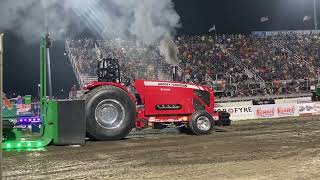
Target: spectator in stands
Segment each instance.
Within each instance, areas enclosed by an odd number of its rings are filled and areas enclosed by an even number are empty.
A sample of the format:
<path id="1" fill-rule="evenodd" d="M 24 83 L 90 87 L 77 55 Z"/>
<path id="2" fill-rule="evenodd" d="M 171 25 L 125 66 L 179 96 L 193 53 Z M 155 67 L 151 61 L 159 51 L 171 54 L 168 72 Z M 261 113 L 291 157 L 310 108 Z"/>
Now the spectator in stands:
<path id="1" fill-rule="evenodd" d="M 21 95 L 18 95 L 16 99 L 16 104 L 23 104 L 23 99 Z"/>

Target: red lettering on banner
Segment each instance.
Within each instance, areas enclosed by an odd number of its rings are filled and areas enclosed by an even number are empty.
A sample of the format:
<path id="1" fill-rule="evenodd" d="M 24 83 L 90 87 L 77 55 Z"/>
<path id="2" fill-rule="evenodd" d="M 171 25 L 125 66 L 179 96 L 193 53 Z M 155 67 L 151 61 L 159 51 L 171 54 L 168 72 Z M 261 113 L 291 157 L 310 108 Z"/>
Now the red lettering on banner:
<path id="1" fill-rule="evenodd" d="M 257 116 L 264 117 L 270 117 L 274 116 L 274 108 L 270 109 L 262 109 L 260 108 L 256 110 L 256 112 Z"/>
<path id="2" fill-rule="evenodd" d="M 279 107 L 278 106 L 277 111 L 279 115 L 294 115 L 295 111 L 295 110 L 294 106 L 290 107 Z"/>

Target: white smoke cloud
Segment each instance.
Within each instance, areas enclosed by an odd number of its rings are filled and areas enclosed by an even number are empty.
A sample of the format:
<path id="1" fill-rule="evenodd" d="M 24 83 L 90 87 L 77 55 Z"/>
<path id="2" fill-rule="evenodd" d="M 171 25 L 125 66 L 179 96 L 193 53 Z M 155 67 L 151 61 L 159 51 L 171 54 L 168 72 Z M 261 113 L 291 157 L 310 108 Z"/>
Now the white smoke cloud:
<path id="1" fill-rule="evenodd" d="M 180 26 L 179 22 L 180 18 L 174 9 L 174 5 L 171 0 L 1 0 L 0 11 L 0 30 L 10 30 L 15 32 L 29 40 L 34 38 L 39 39 L 40 34 L 46 32 L 47 26 L 51 33 L 58 37 L 62 37 L 70 23 L 71 19 L 70 14 L 75 14 L 83 22 L 94 32 L 104 38 L 114 38 L 116 37 L 125 38 L 133 36 L 147 44 L 158 42 L 168 33 L 173 34 L 176 28 Z"/>
<path id="2" fill-rule="evenodd" d="M 37 42 L 42 34 L 48 30 L 55 40 L 64 39 L 68 28 L 72 21 L 81 21 L 93 32 L 102 39 L 109 39 L 120 38 L 125 39 L 129 37 L 133 37 L 142 42 L 148 45 L 158 44 L 162 39 L 161 52 L 166 59 L 168 63 L 176 64 L 177 60 L 176 55 L 178 51 L 172 40 L 168 39 L 174 36 L 176 28 L 180 27 L 180 18 L 175 10 L 172 0 L 1 0 L 0 7 L 0 31 L 8 30 L 13 31 L 21 36 L 28 42 Z M 80 32 L 82 30 L 76 29 Z"/>
<path id="3" fill-rule="evenodd" d="M 27 1 L 19 0 L 1 0 L 0 7 L 0 31 L 12 31 L 23 37 L 26 41 L 30 41 L 34 42 L 39 40 L 40 35 L 46 32 L 46 27 L 50 28 L 50 32 L 56 32 L 54 33 L 57 37 L 62 37 L 62 35 L 66 30 L 66 28 L 69 22 L 69 18 L 65 14 L 67 8 L 62 0 L 62 4 L 57 3 L 57 0 L 25 0 Z"/>

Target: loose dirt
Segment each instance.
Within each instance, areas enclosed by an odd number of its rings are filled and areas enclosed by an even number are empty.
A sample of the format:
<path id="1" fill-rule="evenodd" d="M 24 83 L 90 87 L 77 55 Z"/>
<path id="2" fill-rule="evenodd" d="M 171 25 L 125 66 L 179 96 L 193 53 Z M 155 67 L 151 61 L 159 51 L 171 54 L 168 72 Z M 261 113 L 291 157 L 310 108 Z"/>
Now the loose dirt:
<path id="1" fill-rule="evenodd" d="M 132 179 L 242 179 L 320 179 L 320 116 L 298 118 L 243 121 L 234 122 L 232 126 L 228 127 L 217 128 L 211 135 L 203 136 L 196 136 L 180 134 L 175 130 L 148 130 L 137 132 L 133 131 L 127 139 L 113 142 L 87 142 L 86 146 L 77 147 L 73 146 L 49 146 L 42 150 L 28 151 L 17 151 L 3 152 L 3 179 L 10 179 L 14 180 L 21 179 L 25 180 L 30 179 Z"/>

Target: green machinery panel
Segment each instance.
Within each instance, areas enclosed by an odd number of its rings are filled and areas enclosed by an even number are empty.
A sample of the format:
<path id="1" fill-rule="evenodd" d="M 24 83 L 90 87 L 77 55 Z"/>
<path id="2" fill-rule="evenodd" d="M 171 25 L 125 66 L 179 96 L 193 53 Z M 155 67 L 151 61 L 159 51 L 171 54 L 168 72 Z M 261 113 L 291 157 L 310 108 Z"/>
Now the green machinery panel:
<path id="1" fill-rule="evenodd" d="M 53 143 L 56 145 L 84 145 L 85 143 L 86 130 L 85 111 L 85 101 L 83 100 L 59 100 L 55 103 L 58 105 L 54 108 L 57 108 L 57 114 L 53 116 L 56 117 L 57 121 L 53 126 Z"/>
<path id="2" fill-rule="evenodd" d="M 44 101 L 44 106 L 43 104 L 44 110 L 44 114 L 41 114 L 42 121 L 43 123 L 41 127 L 40 133 L 37 134 L 17 128 L 12 131 L 14 136 L 9 139 L 3 143 L 2 149 L 15 149 L 36 148 L 40 148 L 46 146 L 52 142 L 52 138 L 54 133 L 54 126 L 57 122 L 57 101 L 53 100 L 46 100 L 48 101 Z"/>

